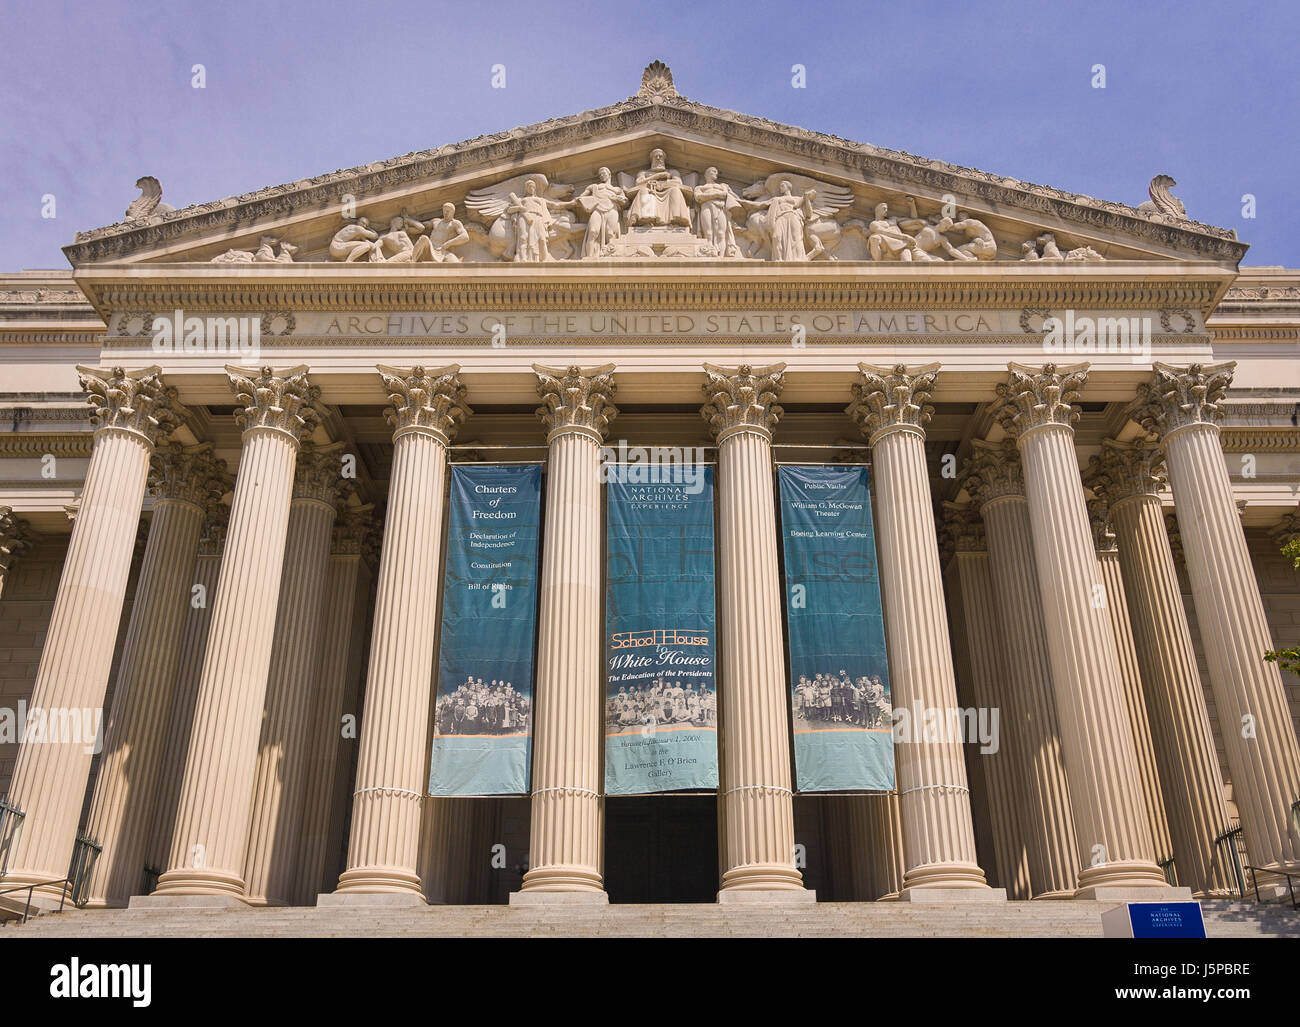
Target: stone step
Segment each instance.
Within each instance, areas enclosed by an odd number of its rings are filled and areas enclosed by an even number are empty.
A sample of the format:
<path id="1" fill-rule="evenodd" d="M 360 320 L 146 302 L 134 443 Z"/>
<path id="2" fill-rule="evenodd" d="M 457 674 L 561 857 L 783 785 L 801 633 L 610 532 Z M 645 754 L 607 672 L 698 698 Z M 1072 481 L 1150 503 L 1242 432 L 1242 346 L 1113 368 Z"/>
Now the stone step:
<path id="1" fill-rule="evenodd" d="M 725 907 L 710 904 L 588 907 L 429 906 L 374 909 L 351 907 L 290 907 L 238 910 L 147 909 L 121 910 L 73 910 L 37 917 L 25 925 L 12 924 L 0 931 L 0 938 L 219 937 L 279 936 L 284 937 L 593 937 L 597 936 L 736 937 L 1100 937 L 1102 913 L 1113 904 L 1086 901 L 918 906 L 905 903 L 824 903 L 795 907 Z M 1202 904 L 1210 937 L 1300 937 L 1300 913 L 1281 907 L 1219 900 Z"/>

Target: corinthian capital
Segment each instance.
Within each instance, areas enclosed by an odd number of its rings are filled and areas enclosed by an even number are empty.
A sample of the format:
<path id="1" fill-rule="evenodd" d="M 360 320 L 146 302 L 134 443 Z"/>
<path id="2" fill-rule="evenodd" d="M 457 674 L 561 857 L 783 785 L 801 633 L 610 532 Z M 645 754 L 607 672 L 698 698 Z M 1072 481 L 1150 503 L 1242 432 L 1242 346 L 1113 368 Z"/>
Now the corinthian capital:
<path id="1" fill-rule="evenodd" d="M 236 423 L 244 431 L 262 427 L 286 432 L 299 442 L 309 437 L 319 419 L 315 405 L 319 396 L 319 389 L 311 385 L 307 377 L 307 365 L 299 365 L 280 372 L 269 366 L 247 369 L 227 364 L 225 368 L 240 407 L 235 414 Z"/>
<path id="2" fill-rule="evenodd" d="M 156 499 L 188 502 L 207 511 L 211 504 L 218 502 L 229 488 L 229 479 L 225 461 L 215 458 L 210 442 L 187 447 L 175 441 L 157 448 L 151 458 L 149 481 L 150 494 Z"/>
<path id="3" fill-rule="evenodd" d="M 361 556 L 373 527 L 373 504 L 366 504 L 359 507 L 340 509 L 334 525 L 331 552 L 335 555 Z"/>
<path id="4" fill-rule="evenodd" d="M 199 554 L 207 556 L 220 556 L 223 550 L 229 521 L 230 507 L 218 501 L 210 506 L 202 528 L 199 545 Z"/>
<path id="5" fill-rule="evenodd" d="M 967 466 L 963 486 L 964 490 L 970 495 L 977 510 L 992 501 L 1008 496 L 1025 496 L 1025 487 L 1020 456 L 1015 444 L 1009 439 L 996 442 L 973 440 L 973 453 Z"/>
<path id="6" fill-rule="evenodd" d="M 1111 506 L 1134 496 L 1158 494 L 1164 485 L 1165 475 L 1162 456 L 1154 440 L 1142 439 L 1127 443 L 1111 439 L 1105 439 L 1098 455 L 1091 457 L 1083 478 L 1084 484 Z"/>
<path id="7" fill-rule="evenodd" d="M 311 499 L 333 506 L 337 498 L 341 475 L 341 453 L 345 445 L 341 441 L 322 445 L 306 442 L 302 444 L 298 454 L 292 493 L 294 499 Z"/>
<path id="8" fill-rule="evenodd" d="M 1284 515 L 1279 524 L 1269 529 L 1270 536 L 1279 548 L 1285 546 L 1294 540 L 1300 537 L 1300 509 L 1296 509 Z"/>
<path id="9" fill-rule="evenodd" d="M 14 559 L 23 552 L 31 548 L 30 531 L 27 522 L 14 516 L 11 506 L 0 507 L 0 582 L 2 582 Z"/>
<path id="10" fill-rule="evenodd" d="M 388 392 L 391 406 L 386 412 L 388 422 L 394 429 L 394 438 L 407 432 L 418 431 L 433 435 L 445 444 L 449 444 L 459 426 L 472 412 L 465 402 L 466 388 L 458 376 L 459 364 L 430 370 L 420 366 L 407 369 L 378 365 L 377 369 Z"/>
<path id="11" fill-rule="evenodd" d="M 544 404 L 535 411 L 548 430 L 548 437 L 567 431 L 588 435 L 603 442 L 608 425 L 619 414 L 613 400 L 617 388 L 613 379 L 614 364 L 608 364 L 592 368 L 583 368 L 576 366 L 560 369 L 534 364 L 532 368 L 538 378 L 537 391 Z"/>
<path id="12" fill-rule="evenodd" d="M 909 430 L 921 435 L 935 410 L 929 400 L 940 365 L 936 363 L 910 369 L 901 364 L 888 368 L 859 363 L 861 381 L 853 386 L 854 401 L 846 410 L 870 442 L 889 430 Z"/>
<path id="13" fill-rule="evenodd" d="M 784 385 L 784 362 L 754 369 L 750 364 L 729 368 L 706 363 L 703 368 L 709 380 L 701 387 L 709 399 L 701 408 L 701 413 L 718 442 L 741 431 L 757 431 L 769 437 L 784 412 L 777 402 Z"/>
<path id="14" fill-rule="evenodd" d="M 1116 537 L 1110 526 L 1109 507 L 1103 499 L 1090 499 L 1086 503 L 1095 549 L 1098 553 L 1113 551 L 1117 548 Z"/>
<path id="15" fill-rule="evenodd" d="M 1226 362 L 1212 365 L 1192 364 L 1184 370 L 1155 361 L 1152 381 L 1138 386 L 1138 396 L 1128 409 L 1129 416 L 1148 431 L 1156 434 L 1162 439 L 1175 430 L 1195 424 L 1215 424 L 1222 415 L 1221 402 L 1232 381 L 1235 362 Z"/>
<path id="16" fill-rule="evenodd" d="M 77 365 L 77 369 L 81 386 L 93 408 L 91 418 L 98 431 L 115 430 L 129 431 L 141 436 L 151 444 L 169 435 L 179 423 L 181 407 L 176 398 L 176 390 L 166 386 L 157 365 L 129 373 L 120 367 L 97 369 Z"/>
<path id="17" fill-rule="evenodd" d="M 1007 433 L 1018 438 L 1033 429 L 1054 424 L 1071 426 L 1078 420 L 1079 412 L 1074 405 L 1086 383 L 1089 365 L 1085 363 L 1062 367 L 1049 363 L 1038 370 L 1012 362 L 1008 364 L 1008 380 L 996 386 L 997 399 L 993 414 Z"/>
<path id="18" fill-rule="evenodd" d="M 968 552 L 983 552 L 987 549 L 984 525 L 974 504 L 962 505 L 946 501 L 943 504 L 943 516 L 940 533 L 945 548 L 957 553 Z"/>

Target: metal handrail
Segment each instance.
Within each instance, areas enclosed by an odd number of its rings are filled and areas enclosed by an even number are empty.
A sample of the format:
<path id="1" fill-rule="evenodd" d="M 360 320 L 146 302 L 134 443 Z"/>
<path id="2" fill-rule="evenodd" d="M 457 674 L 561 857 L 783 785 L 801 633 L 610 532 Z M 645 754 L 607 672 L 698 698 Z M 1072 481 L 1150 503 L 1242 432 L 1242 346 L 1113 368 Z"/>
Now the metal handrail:
<path id="1" fill-rule="evenodd" d="M 1175 865 L 1175 857 L 1171 856 L 1163 860 L 1157 862 L 1168 884 L 1172 887 L 1177 887 L 1177 879 Z"/>
<path id="2" fill-rule="evenodd" d="M 89 884 L 91 873 L 98 858 L 102 851 L 102 846 L 94 840 L 84 835 L 77 835 L 72 858 L 68 874 L 71 896 L 74 905 L 81 909 L 85 902 L 84 889 Z"/>
<path id="3" fill-rule="evenodd" d="M 0 878 L 8 872 L 9 861 L 13 850 L 16 846 L 25 821 L 25 812 L 8 802 L 7 796 L 0 796 Z M 12 836 L 6 841 L 6 821 L 13 817 L 15 825 Z"/>
<path id="4" fill-rule="evenodd" d="M 1286 870 L 1268 867 L 1256 867 L 1247 863 L 1246 867 L 1251 873 L 1257 903 L 1262 902 L 1259 893 L 1259 885 L 1257 873 L 1267 873 L 1286 877 L 1290 894 L 1292 907 L 1294 909 L 1300 908 L 1298 904 L 1294 884 L 1294 878 L 1300 877 L 1300 873 L 1291 872 Z"/>
<path id="5" fill-rule="evenodd" d="M 1231 871 L 1237 885 L 1237 894 L 1239 899 L 1245 899 L 1246 895 L 1245 878 L 1242 869 L 1242 862 L 1238 846 L 1238 840 L 1242 834 L 1242 828 L 1239 823 L 1235 826 L 1231 826 L 1215 838 L 1216 857 L 1224 852 L 1224 842 L 1227 842 L 1227 849 L 1231 857 Z"/>
<path id="6" fill-rule="evenodd" d="M 69 882 L 67 878 L 33 882 L 28 884 L 15 886 L 5 889 L 0 889 L 0 895 L 16 892 L 26 891 L 27 895 L 23 912 L 19 919 L 20 924 L 25 924 L 30 918 L 32 893 L 36 887 L 58 884 L 65 886 L 60 890 L 60 901 L 58 911 L 62 913 L 67 895 Z"/>

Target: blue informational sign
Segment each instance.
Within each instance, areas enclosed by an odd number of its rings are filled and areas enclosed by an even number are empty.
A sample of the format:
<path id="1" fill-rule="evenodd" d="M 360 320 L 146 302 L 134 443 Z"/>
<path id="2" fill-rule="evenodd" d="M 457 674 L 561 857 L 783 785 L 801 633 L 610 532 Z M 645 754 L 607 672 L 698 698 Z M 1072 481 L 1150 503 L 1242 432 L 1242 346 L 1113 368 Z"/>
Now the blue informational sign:
<path id="1" fill-rule="evenodd" d="M 445 574 L 429 792 L 435 796 L 483 796 L 529 793 L 538 575 L 538 532 L 540 517 L 541 467 L 534 465 L 464 465 L 452 467 Z"/>
<path id="2" fill-rule="evenodd" d="M 714 567 L 713 469 L 704 466 L 690 480 L 647 485 L 614 480 L 607 484 L 606 701 L 605 789 L 609 796 L 718 788 L 717 739 L 716 630 Z"/>
<path id="3" fill-rule="evenodd" d="M 1193 901 L 1180 902 L 1148 902 L 1128 903 L 1127 907 L 1131 930 L 1130 937 L 1147 939 L 1168 938 L 1205 938 L 1206 934 L 1200 903 Z"/>
<path id="4" fill-rule="evenodd" d="M 820 466 L 781 466 L 778 473 L 783 540 L 794 748 L 797 788 L 800 792 L 887 791 L 894 787 L 892 709 L 867 467 Z"/>

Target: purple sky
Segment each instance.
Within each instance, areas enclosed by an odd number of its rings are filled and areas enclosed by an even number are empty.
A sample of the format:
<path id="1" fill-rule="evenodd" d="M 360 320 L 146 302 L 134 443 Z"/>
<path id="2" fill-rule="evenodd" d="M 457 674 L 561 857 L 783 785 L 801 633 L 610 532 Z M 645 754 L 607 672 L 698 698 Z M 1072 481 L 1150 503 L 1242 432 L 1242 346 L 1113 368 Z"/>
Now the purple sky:
<path id="1" fill-rule="evenodd" d="M 1251 247 L 1243 263 L 1300 266 L 1300 218 L 1292 205 L 1300 155 L 1300 4 L 1143 3 L 794 2 L 521 3 L 279 2 L 65 4 L 3 0 L 0 61 L 0 270 L 67 267 L 60 248 L 82 230 L 118 221 L 145 173 L 161 179 L 165 200 L 177 208 L 604 105 L 635 93 L 643 66 L 656 57 L 671 64 L 680 93 L 706 103 L 1111 200 L 1140 203 L 1154 173 L 1171 173 L 1191 218 L 1235 229 Z M 491 89 L 491 65 L 506 65 L 507 88 Z M 807 88 L 791 88 L 791 65 L 806 66 Z M 191 88 L 191 66 L 206 65 L 206 89 Z M 1256 196 L 1257 218 L 1242 218 L 1244 193 Z M 1105 64 L 1107 88 L 1092 88 L 1092 67 Z M 56 218 L 40 216 L 45 193 L 56 197 Z"/>

